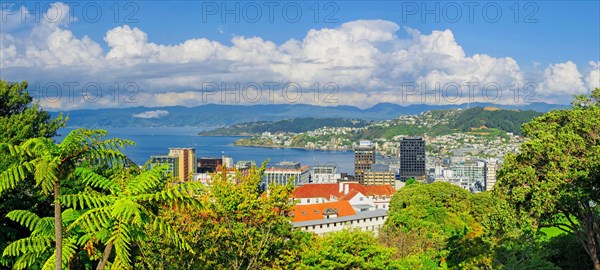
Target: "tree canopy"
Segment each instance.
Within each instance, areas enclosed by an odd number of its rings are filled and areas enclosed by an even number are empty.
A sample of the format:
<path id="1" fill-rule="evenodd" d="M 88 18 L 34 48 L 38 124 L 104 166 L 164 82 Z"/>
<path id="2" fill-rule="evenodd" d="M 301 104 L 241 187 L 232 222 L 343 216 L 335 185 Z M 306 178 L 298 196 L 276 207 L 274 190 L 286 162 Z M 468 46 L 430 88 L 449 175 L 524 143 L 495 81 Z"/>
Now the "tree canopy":
<path id="1" fill-rule="evenodd" d="M 600 269 L 600 111 L 600 89 L 593 90 L 591 96 L 577 96 L 572 109 L 551 111 L 523 126 L 527 141 L 521 145 L 518 154 L 507 155 L 503 168 L 499 171 L 495 193 L 505 199 L 512 205 L 521 222 L 534 229 L 546 226 L 554 226 L 576 236 L 593 262 L 595 269 Z"/>

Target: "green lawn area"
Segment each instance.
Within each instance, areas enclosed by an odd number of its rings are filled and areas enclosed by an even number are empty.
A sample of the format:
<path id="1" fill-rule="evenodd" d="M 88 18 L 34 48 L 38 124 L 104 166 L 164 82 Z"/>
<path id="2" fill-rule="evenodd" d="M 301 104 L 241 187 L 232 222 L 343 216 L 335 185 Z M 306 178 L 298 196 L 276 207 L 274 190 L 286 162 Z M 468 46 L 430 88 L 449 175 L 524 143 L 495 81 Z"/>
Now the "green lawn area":
<path id="1" fill-rule="evenodd" d="M 563 231 L 556 227 L 543 227 L 545 228 L 541 228 L 540 231 L 544 232 L 546 235 L 545 239 L 549 239 L 557 236 L 563 234 L 567 233 Z"/>

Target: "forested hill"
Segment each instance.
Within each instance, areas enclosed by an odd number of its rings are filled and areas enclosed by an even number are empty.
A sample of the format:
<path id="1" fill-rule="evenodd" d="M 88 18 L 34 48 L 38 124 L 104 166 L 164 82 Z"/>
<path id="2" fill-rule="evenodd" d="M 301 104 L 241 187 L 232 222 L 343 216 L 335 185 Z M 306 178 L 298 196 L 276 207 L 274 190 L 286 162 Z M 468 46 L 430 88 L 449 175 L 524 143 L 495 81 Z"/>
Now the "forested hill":
<path id="1" fill-rule="evenodd" d="M 542 115 L 542 113 L 530 110 L 523 111 L 517 110 L 504 110 L 492 107 L 477 107 L 462 111 L 456 118 L 449 121 L 449 128 L 456 129 L 465 132 L 480 128 L 493 128 L 522 135 L 521 126 L 536 117 Z"/>
<path id="2" fill-rule="evenodd" d="M 290 119 L 271 122 L 267 121 L 251 122 L 238 124 L 228 127 L 219 128 L 212 130 L 200 132 L 199 135 L 204 136 L 221 136 L 254 135 L 266 132 L 270 132 L 274 133 L 279 132 L 292 132 L 297 133 L 309 131 L 324 127 L 365 127 L 369 122 L 362 120 L 356 120 L 336 118 L 293 118 L 295 119 Z"/>

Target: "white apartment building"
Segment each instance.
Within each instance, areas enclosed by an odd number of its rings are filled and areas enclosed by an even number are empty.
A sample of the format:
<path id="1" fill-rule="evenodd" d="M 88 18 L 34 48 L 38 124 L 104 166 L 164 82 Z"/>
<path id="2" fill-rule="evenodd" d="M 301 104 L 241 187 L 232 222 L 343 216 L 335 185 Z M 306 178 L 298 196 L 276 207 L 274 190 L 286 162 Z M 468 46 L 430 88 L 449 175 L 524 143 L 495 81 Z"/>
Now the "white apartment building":
<path id="1" fill-rule="evenodd" d="M 289 181 L 292 181 L 294 186 L 300 186 L 306 184 L 310 182 L 310 171 L 308 166 L 301 166 L 301 164 L 297 162 L 281 162 L 271 167 L 266 169 L 264 173 L 264 180 L 267 190 L 270 185 L 276 184 L 281 185 L 287 185 Z"/>
<path id="2" fill-rule="evenodd" d="M 316 165 L 318 166 L 313 166 L 311 172 L 311 179 L 312 183 L 337 183 L 341 178 L 341 174 L 337 172 L 337 166 L 335 165 Z"/>

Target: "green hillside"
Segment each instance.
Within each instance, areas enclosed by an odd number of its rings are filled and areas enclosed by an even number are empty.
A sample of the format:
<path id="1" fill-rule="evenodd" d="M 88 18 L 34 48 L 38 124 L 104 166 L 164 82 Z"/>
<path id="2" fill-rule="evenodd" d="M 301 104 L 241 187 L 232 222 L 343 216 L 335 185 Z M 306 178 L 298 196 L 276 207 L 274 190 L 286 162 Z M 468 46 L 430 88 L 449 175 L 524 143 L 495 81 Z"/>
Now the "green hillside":
<path id="1" fill-rule="evenodd" d="M 238 124 L 228 127 L 219 128 L 212 130 L 200 132 L 199 135 L 204 136 L 227 136 L 250 135 L 256 135 L 265 132 L 277 133 L 278 132 L 288 132 L 299 133 L 313 130 L 324 127 L 365 127 L 369 122 L 362 120 L 358 120 L 335 118 L 295 118 L 293 119 L 283 120 L 271 122 L 265 121 L 244 123 Z"/>
<path id="2" fill-rule="evenodd" d="M 461 131 L 466 132 L 483 127 L 486 128 L 492 128 L 514 133 L 518 135 L 522 135 L 521 126 L 536 117 L 541 115 L 541 113 L 530 110 L 525 111 L 513 110 L 505 110 L 487 107 L 478 107 L 465 110 L 457 116 L 457 118 L 450 121 L 449 127 Z"/>

